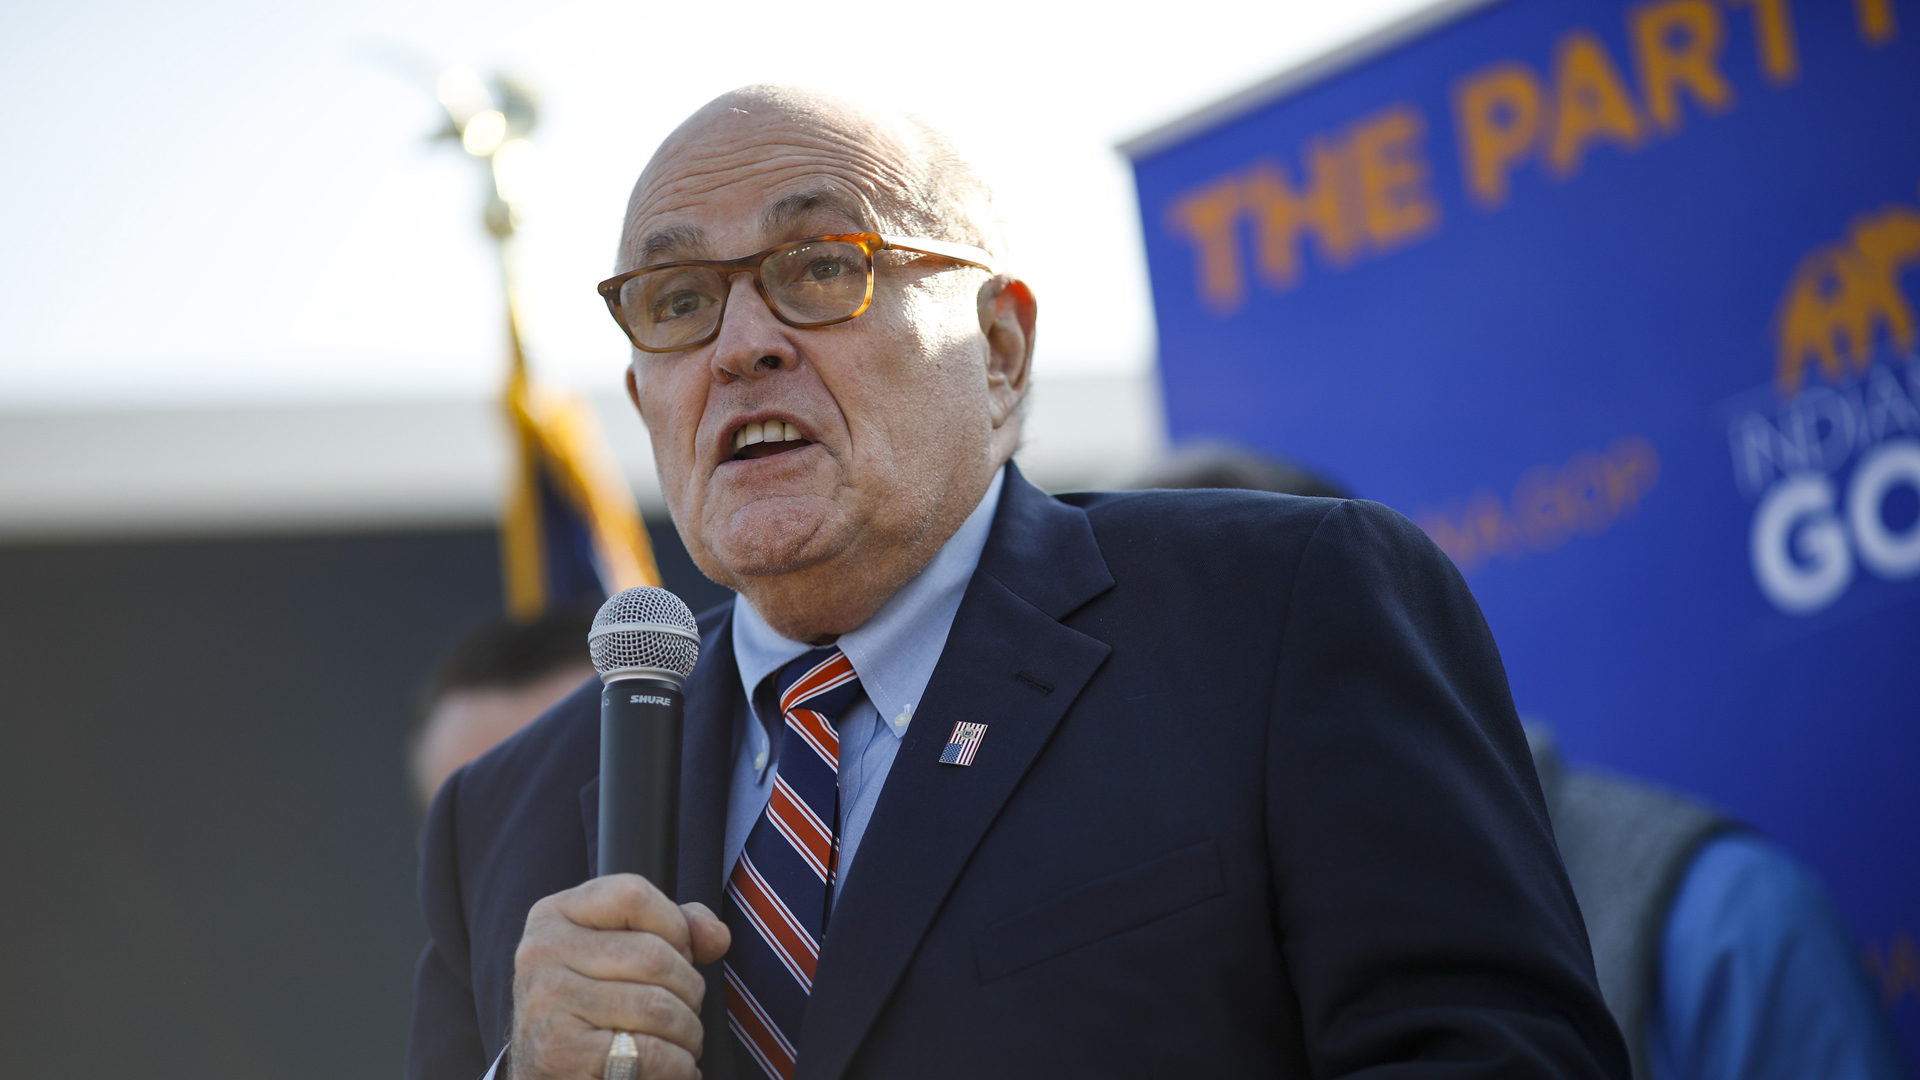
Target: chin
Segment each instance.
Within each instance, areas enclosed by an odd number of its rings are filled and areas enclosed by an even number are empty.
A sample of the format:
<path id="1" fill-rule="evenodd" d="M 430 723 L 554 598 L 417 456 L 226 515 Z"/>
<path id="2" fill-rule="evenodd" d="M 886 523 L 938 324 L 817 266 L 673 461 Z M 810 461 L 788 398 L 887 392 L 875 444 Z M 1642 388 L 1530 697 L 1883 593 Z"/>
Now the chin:
<path id="1" fill-rule="evenodd" d="M 828 514 L 812 500 L 760 500 L 732 513 L 718 530 L 707 538 L 706 549 L 723 566 L 728 575 L 736 579 L 776 576 L 801 570 L 830 558 L 840 546 L 831 542 Z"/>

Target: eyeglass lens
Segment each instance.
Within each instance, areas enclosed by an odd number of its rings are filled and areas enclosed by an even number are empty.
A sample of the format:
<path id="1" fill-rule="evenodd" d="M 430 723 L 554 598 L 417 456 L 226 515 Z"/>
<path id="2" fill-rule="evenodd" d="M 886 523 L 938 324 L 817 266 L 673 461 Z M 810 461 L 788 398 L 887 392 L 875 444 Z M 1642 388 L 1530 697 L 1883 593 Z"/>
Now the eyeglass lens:
<path id="1" fill-rule="evenodd" d="M 868 294 L 871 265 L 866 253 L 859 245 L 842 241 L 818 241 L 774 252 L 761 263 L 760 277 L 773 310 L 782 318 L 793 324 L 818 324 L 844 320 L 859 311 Z M 620 286 L 619 307 L 633 333 L 646 346 L 663 351 L 692 346 L 713 334 L 729 284 L 717 270 L 706 266 L 668 267 L 636 276 Z"/>

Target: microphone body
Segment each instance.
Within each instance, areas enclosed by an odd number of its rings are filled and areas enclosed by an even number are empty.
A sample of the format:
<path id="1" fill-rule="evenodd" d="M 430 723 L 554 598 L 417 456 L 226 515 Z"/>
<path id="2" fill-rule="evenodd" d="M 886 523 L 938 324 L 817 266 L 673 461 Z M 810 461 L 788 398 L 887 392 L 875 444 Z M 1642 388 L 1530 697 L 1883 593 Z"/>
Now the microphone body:
<path id="1" fill-rule="evenodd" d="M 636 873 L 648 879 L 670 897 L 676 895 L 678 819 L 684 697 L 678 682 L 642 675 L 607 680 L 602 689 L 598 853 L 599 874 Z"/>
<path id="2" fill-rule="evenodd" d="M 589 636 L 589 649 L 602 679 L 598 843 L 598 874 L 635 873 L 646 878 L 669 897 L 676 896 L 684 681 L 698 660 L 698 627 L 683 601 L 666 590 L 644 585 L 615 594 L 598 612 Z"/>

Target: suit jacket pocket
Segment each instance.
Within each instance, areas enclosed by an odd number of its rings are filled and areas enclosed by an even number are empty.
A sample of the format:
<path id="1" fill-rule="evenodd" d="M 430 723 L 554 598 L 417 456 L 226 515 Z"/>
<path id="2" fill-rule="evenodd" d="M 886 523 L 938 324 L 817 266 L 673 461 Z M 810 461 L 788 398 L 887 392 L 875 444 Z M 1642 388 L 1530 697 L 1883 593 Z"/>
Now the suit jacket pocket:
<path id="1" fill-rule="evenodd" d="M 1030 966 L 1174 914 L 1226 892 L 1215 841 L 1209 839 L 1074 890 L 998 924 L 974 941 L 982 984 L 1004 978 Z"/>

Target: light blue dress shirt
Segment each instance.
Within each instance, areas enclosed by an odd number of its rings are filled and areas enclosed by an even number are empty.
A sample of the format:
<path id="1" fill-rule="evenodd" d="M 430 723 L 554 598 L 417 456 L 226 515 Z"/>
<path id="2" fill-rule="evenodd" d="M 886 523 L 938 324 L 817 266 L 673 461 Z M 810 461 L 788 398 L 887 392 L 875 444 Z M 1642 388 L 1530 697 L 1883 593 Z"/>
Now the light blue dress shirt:
<path id="1" fill-rule="evenodd" d="M 1660 993 L 1648 1021 L 1648 1052 L 1654 1080 L 1902 1080 L 1909 1075 L 1882 1007 L 1859 962 L 1856 944 L 1812 873 L 1771 841 L 1749 833 L 1732 833 L 1708 843 L 1693 860 L 1670 910 L 1662 942 Z"/>
<path id="2" fill-rule="evenodd" d="M 1004 483 L 1004 466 L 970 515 L 924 569 L 884 603 L 868 621 L 835 642 L 851 661 L 864 693 L 837 723 L 840 740 L 840 852 L 834 890 L 835 899 L 850 869 L 896 753 L 943 650 L 957 610 L 985 546 Z M 755 690 L 765 679 L 816 646 L 784 639 L 769 626 L 742 596 L 734 601 L 732 644 L 747 706 L 736 713 L 736 761 L 731 781 L 723 854 L 723 874 L 729 876 L 748 835 L 767 805 L 775 777 L 782 722 L 778 715 L 762 716 L 755 703 Z"/>

